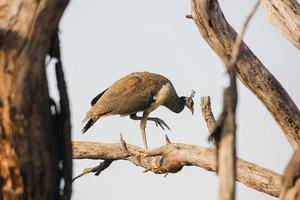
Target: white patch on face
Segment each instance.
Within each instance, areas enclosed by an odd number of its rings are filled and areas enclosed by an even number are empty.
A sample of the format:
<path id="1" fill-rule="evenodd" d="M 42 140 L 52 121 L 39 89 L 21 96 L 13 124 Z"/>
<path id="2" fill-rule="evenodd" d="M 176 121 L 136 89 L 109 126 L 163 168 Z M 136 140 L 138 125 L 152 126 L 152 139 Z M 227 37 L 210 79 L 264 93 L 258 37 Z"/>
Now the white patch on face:
<path id="1" fill-rule="evenodd" d="M 145 110 L 148 114 L 149 113 L 153 111 L 159 106 L 163 104 L 168 97 L 170 92 L 171 86 L 171 85 L 172 84 L 168 83 L 164 85 L 163 85 L 161 89 L 158 92 L 153 98 L 155 101 L 156 102 L 153 102 L 149 108 Z"/>

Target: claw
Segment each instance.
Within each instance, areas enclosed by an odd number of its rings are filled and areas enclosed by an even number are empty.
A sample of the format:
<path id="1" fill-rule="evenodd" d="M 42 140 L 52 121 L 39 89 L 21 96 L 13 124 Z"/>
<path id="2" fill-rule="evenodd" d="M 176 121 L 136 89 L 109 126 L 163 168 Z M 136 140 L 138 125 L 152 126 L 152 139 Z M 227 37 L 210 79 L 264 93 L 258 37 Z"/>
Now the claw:
<path id="1" fill-rule="evenodd" d="M 169 130 L 171 130 L 167 124 L 162 120 L 161 119 L 162 124 Z"/>
<path id="2" fill-rule="evenodd" d="M 154 121 L 157 127 L 158 127 L 158 124 L 164 131 L 166 127 L 168 130 L 171 130 L 169 127 L 162 119 L 154 117 L 155 118 L 148 118 L 148 120 L 153 121 Z"/>
<path id="3" fill-rule="evenodd" d="M 158 125 L 164 130 L 165 130 L 162 124 L 158 121 L 154 121 L 156 125 L 157 128 L 158 126 Z"/>

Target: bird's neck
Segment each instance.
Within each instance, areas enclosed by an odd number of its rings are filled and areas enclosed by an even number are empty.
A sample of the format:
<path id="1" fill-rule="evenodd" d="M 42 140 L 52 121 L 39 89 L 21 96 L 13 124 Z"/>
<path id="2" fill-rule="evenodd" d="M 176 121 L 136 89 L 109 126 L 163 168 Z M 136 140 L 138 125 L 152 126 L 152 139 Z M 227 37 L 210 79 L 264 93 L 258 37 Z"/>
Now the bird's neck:
<path id="1" fill-rule="evenodd" d="M 182 112 L 183 108 L 184 110 L 185 102 L 184 97 L 178 97 L 178 95 L 176 99 L 175 97 L 175 101 L 169 103 L 169 105 L 167 107 L 171 110 L 176 113 L 178 113 Z"/>

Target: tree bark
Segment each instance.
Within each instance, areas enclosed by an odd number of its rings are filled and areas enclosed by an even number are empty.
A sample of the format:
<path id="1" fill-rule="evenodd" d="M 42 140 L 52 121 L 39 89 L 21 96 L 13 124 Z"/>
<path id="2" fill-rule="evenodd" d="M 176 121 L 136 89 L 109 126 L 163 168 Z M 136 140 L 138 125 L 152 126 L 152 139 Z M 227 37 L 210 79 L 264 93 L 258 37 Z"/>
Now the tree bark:
<path id="1" fill-rule="evenodd" d="M 235 73 L 231 72 L 229 73 L 230 79 L 230 86 L 224 89 L 223 106 L 223 110 L 221 118 L 222 120 L 221 124 L 217 124 L 217 128 L 216 128 L 219 133 L 213 133 L 213 135 L 220 134 L 220 139 L 217 143 L 218 164 L 219 186 L 219 200 L 235 200 L 235 188 L 236 166 L 236 114 L 235 116 L 237 101 L 237 97 L 236 80 Z"/>
<path id="2" fill-rule="evenodd" d="M 216 125 L 216 121 L 212 111 L 211 106 L 210 96 L 202 96 L 201 98 L 200 105 L 202 112 L 203 117 L 206 122 L 209 133 L 212 134 L 214 130 Z"/>
<path id="3" fill-rule="evenodd" d="M 45 60 L 46 56 L 50 50 L 50 46 L 53 37 L 56 33 L 58 24 L 61 16 L 69 0 L 48 0 L 38 1 L 30 0 L 26 1 L 20 0 L 5 0 L 0 2 L 0 101 L 0 156 L 1 160 L 0 167 L 0 199 L 58 199 L 59 197 L 61 178 L 65 178 L 66 186 L 71 181 L 66 179 L 65 170 L 66 164 L 70 168 L 71 165 L 67 158 L 65 153 L 70 146 L 63 149 L 61 143 L 70 143 L 70 137 L 68 142 L 57 138 L 69 139 L 63 135 L 70 135 L 70 128 L 61 128 L 60 121 L 66 120 L 66 124 L 69 124 L 68 116 L 61 119 L 57 118 L 57 113 L 53 116 L 50 109 L 51 103 L 49 96 L 45 66 Z M 58 164 L 62 162 L 62 167 Z M 66 199 L 70 198 L 67 194 Z M 64 105 L 65 108 L 70 105 Z M 63 158 L 59 155 L 65 155 Z"/>
<path id="4" fill-rule="evenodd" d="M 175 173 L 181 170 L 185 166 L 195 166 L 203 168 L 209 171 L 216 171 L 216 150 L 211 148 L 206 148 L 194 145 L 181 144 L 175 143 L 170 144 L 148 151 L 134 145 L 126 144 L 126 148 L 122 147 L 125 145 L 117 144 L 86 142 L 81 142 L 73 142 L 73 159 L 86 159 L 117 160 L 127 160 L 138 166 L 145 168 L 148 171 L 158 174 L 171 173 Z M 236 180 L 239 181 L 247 186 L 256 190 L 273 196 L 278 197 L 280 192 L 281 176 L 273 171 L 256 165 L 241 159 L 237 159 L 237 165 Z"/>
<path id="5" fill-rule="evenodd" d="M 237 73 L 238 77 L 262 102 L 270 112 L 285 134 L 285 135 L 293 148 L 295 150 L 300 142 L 300 113 L 298 108 L 285 90 L 272 74 L 268 71 L 255 55 L 254 55 L 244 42 L 241 46 L 240 58 L 237 64 Z M 231 54 L 237 34 L 233 28 L 228 24 L 219 5 L 218 1 L 214 0 L 191 0 L 192 10 L 192 16 L 191 16 L 202 36 L 210 46 L 225 63 L 229 62 L 231 58 Z"/>
<path id="6" fill-rule="evenodd" d="M 282 180 L 282 190 L 280 196 L 281 196 L 280 199 L 285 200 L 300 200 L 300 148 L 298 148 L 298 149 L 294 154 L 287 166 L 283 175 Z"/>
<path id="7" fill-rule="evenodd" d="M 297 1 L 298 0 L 262 0 L 262 3 L 267 16 L 272 24 L 282 33 L 284 37 L 290 41 L 296 48 L 300 49 L 300 6 Z"/>

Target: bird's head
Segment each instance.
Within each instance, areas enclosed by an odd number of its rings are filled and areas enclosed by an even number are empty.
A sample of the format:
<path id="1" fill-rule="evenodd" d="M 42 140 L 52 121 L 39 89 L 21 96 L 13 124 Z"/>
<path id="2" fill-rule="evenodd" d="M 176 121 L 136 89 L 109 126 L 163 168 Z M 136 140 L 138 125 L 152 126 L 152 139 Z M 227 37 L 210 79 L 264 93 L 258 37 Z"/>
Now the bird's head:
<path id="1" fill-rule="evenodd" d="M 190 97 L 186 97 L 184 98 L 185 104 L 185 106 L 189 108 L 191 111 L 193 115 L 194 113 L 194 103 L 193 99 L 195 92 L 196 91 L 192 90 Z"/>

